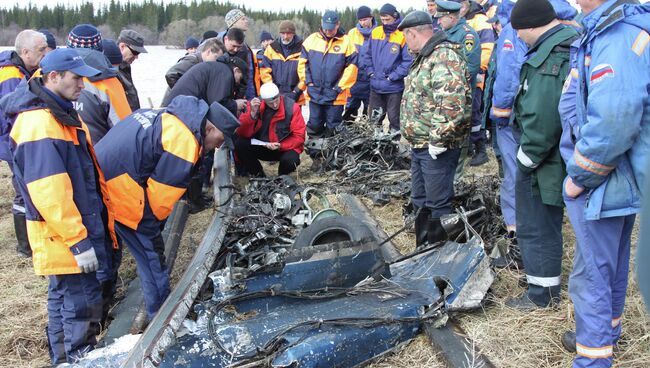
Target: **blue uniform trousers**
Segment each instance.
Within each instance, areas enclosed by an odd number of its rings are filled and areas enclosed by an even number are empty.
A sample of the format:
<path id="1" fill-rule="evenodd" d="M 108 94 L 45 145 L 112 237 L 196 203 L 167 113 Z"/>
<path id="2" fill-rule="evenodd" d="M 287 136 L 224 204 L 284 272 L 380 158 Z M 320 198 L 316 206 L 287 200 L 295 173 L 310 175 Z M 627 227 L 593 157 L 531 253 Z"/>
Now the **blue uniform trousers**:
<path id="1" fill-rule="evenodd" d="M 517 168 L 515 193 L 517 234 L 518 243 L 521 249 L 524 266 L 528 283 L 528 298 L 539 306 L 546 306 L 553 302 L 559 301 L 561 274 L 561 266 L 563 251 L 562 229 L 563 217 L 563 208 L 543 203 L 540 195 L 533 190 L 532 181 L 532 174 L 527 174 Z"/>
<path id="2" fill-rule="evenodd" d="M 515 186 L 516 176 L 518 169 L 516 159 L 518 145 L 514 137 L 510 126 L 502 127 L 496 126 L 496 141 L 499 148 L 503 170 L 503 180 L 500 189 L 500 203 L 503 217 L 508 231 L 516 231 Z"/>
<path id="3" fill-rule="evenodd" d="M 344 105 L 324 105 L 315 103 L 311 101 L 309 103 L 309 110 L 310 116 L 307 125 L 307 132 L 310 137 L 320 137 L 324 135 L 326 129 L 336 129 L 341 124 Z"/>
<path id="4" fill-rule="evenodd" d="M 471 142 L 475 143 L 479 141 L 487 139 L 484 128 L 482 125 L 482 116 L 481 109 L 483 94 L 483 90 L 477 87 L 475 87 L 472 94 L 472 122 L 470 138 Z"/>
<path id="5" fill-rule="evenodd" d="M 99 332 L 99 322 L 102 315 L 102 295 L 100 286 L 95 272 L 83 274 L 53 275 L 49 276 L 48 299 L 48 318 L 47 333 L 49 353 L 53 364 L 67 363 L 74 363 L 94 348 L 96 341 L 95 335 Z"/>
<path id="6" fill-rule="evenodd" d="M 137 273 L 140 279 L 143 291 L 144 302 L 149 320 L 153 318 L 170 293 L 169 276 L 164 259 L 164 245 L 160 231 L 155 235 L 146 235 L 131 229 L 117 222 L 115 222 L 115 228 L 119 236 L 127 245 L 137 264 Z"/>
<path id="7" fill-rule="evenodd" d="M 451 213 L 452 208 L 451 204 L 454 194 L 454 189 L 453 185 L 455 172 L 460 154 L 460 149 L 450 149 L 437 156 L 436 160 L 432 159 L 426 147 L 421 149 L 412 149 L 411 158 L 411 168 L 412 184 L 411 197 L 413 205 L 417 209 L 425 207 L 431 209 L 431 218 L 438 218 L 443 215 Z"/>
<path id="8" fill-rule="evenodd" d="M 576 246 L 573 269 L 569 283 L 569 293 L 575 307 L 577 355 L 573 363 L 573 368 L 611 367 L 613 347 L 617 342 L 621 332 L 621 317 L 623 312 L 628 282 L 631 236 L 636 215 L 588 220 L 583 217 L 587 194 L 583 194 L 574 199 L 564 197 L 568 215 L 576 234 Z"/>

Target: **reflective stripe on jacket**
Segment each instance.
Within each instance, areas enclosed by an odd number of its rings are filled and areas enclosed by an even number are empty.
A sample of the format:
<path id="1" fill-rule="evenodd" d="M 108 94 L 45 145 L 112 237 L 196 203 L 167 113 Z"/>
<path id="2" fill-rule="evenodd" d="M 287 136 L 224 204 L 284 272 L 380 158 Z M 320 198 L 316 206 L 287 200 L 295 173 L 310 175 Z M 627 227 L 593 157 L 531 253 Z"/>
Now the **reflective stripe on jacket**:
<path id="1" fill-rule="evenodd" d="M 201 127 L 209 107 L 204 101 L 188 96 L 177 96 L 166 109 L 142 109 L 132 114 L 110 130 L 96 147 L 99 162 L 106 176 L 109 192 L 115 205 L 116 220 L 131 229 L 148 234 L 154 234 L 160 231 L 160 222 L 168 217 L 174 205 L 181 197 L 189 185 L 193 171 L 199 159 L 202 144 Z"/>
<path id="2" fill-rule="evenodd" d="M 350 88 L 354 85 L 357 75 L 357 56 L 356 47 L 350 39 L 340 31 L 333 38 L 327 39 L 321 31 L 311 34 L 303 43 L 298 69 L 298 74 L 302 84 L 306 85 L 308 98 L 316 103 L 326 105 L 345 105 L 350 93 Z"/>

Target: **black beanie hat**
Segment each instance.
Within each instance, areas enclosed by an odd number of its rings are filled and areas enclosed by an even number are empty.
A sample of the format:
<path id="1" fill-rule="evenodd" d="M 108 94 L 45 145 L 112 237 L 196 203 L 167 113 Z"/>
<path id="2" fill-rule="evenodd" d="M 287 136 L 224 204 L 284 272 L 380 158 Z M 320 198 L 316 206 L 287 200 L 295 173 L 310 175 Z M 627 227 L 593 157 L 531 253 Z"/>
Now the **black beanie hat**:
<path id="1" fill-rule="evenodd" d="M 535 28 L 547 25 L 554 19 L 558 17 L 557 16 L 554 9 L 548 0 L 519 0 L 516 3 L 512 11 L 510 19 L 512 27 L 516 30 L 521 29 Z"/>

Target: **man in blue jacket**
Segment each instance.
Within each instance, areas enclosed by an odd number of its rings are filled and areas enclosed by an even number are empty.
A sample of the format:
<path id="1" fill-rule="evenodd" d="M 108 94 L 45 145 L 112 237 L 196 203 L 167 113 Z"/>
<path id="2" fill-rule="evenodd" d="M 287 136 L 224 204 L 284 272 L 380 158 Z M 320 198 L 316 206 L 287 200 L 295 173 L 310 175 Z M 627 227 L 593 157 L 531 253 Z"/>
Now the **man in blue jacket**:
<path id="1" fill-rule="evenodd" d="M 636 214 L 639 210 L 647 178 L 648 156 L 650 152 L 650 50 L 650 4 L 630 5 L 626 0 L 578 0 L 583 12 L 585 33 L 576 50 L 574 68 L 565 84 L 565 95 L 560 104 L 563 121 L 562 152 L 566 162 L 568 175 L 564 183 L 564 198 L 569 216 L 576 234 L 576 248 L 573 271 L 569 283 L 569 294 L 574 304 L 576 325 L 575 340 L 570 332 L 563 335 L 562 344 L 577 353 L 573 367 L 611 367 L 613 358 L 613 349 L 619 339 L 628 278 L 631 236 Z"/>
<path id="2" fill-rule="evenodd" d="M 487 97 L 491 100 L 491 107 L 488 112 L 490 119 L 496 126 L 496 137 L 501 157 L 504 177 L 500 190 L 501 208 L 509 238 L 516 239 L 515 190 L 515 175 L 517 171 L 517 157 L 518 141 L 511 130 L 513 104 L 519 85 L 519 79 L 521 67 L 526 59 L 526 55 L 528 48 L 524 42 L 520 39 L 510 23 L 510 14 L 516 2 L 512 0 L 504 0 L 499 7 L 497 16 L 503 27 L 496 44 L 496 73 L 493 86 L 491 90 L 492 95 Z M 574 18 L 577 12 L 566 0 L 549 0 L 560 22 L 566 24 Z M 515 245 L 512 254 L 520 267 L 522 263 L 518 259 L 519 247 Z M 503 266 L 513 265 L 511 257 L 507 259 L 500 259 L 499 264 Z"/>
<path id="3" fill-rule="evenodd" d="M 355 122 L 359 109 L 363 103 L 362 115 L 367 115 L 369 102 L 370 90 L 370 80 L 361 59 L 359 61 L 357 78 L 355 83 L 350 90 L 351 94 L 347 101 L 343 118 L 343 122 Z M 372 10 L 366 6 L 361 6 L 357 11 L 357 18 L 358 22 L 356 26 L 348 32 L 348 36 L 355 45 L 359 55 L 363 55 L 367 47 L 372 31 L 376 26 L 376 21 L 372 14 Z"/>
<path id="4" fill-rule="evenodd" d="M 0 98 L 14 91 L 21 81 L 30 78 L 32 74 L 38 67 L 39 63 L 47 52 L 46 35 L 33 30 L 24 30 L 17 35 L 15 42 L 15 50 L 8 50 L 0 53 Z M 27 235 L 24 200 L 19 190 L 16 178 L 12 174 L 12 184 L 16 193 L 12 206 L 12 211 L 17 244 L 16 250 L 20 257 L 31 257 L 32 254 Z M 0 160 L 6 161 L 13 173 L 9 134 L 12 127 L 8 119 L 1 119 L 0 124 Z"/>
<path id="5" fill-rule="evenodd" d="M 232 137 L 240 122 L 216 101 L 210 105 L 196 97 L 183 95 L 174 98 L 165 109 L 140 109 L 112 128 L 96 146 L 97 161 L 105 174 L 107 188 L 112 201 L 115 215 L 115 229 L 121 239 L 126 243 L 137 263 L 137 270 L 143 290 L 144 301 L 149 321 L 154 316 L 170 292 L 169 275 L 166 267 L 161 232 L 164 222 L 171 212 L 175 204 L 183 195 L 190 184 L 194 171 L 199 167 L 202 150 L 210 151 L 224 144 L 233 149 Z"/>
<path id="6" fill-rule="evenodd" d="M 409 53 L 403 32 L 396 29 L 402 19 L 394 5 L 386 3 L 381 7 L 380 14 L 382 24 L 373 30 L 366 50 L 363 55 L 362 64 L 366 68 L 366 72 L 370 78 L 371 89 L 369 102 L 371 115 L 380 124 L 387 113 L 390 124 L 390 133 L 397 133 L 400 129 L 400 107 L 402 95 L 404 88 L 404 79 L 408 74 L 413 59 Z"/>

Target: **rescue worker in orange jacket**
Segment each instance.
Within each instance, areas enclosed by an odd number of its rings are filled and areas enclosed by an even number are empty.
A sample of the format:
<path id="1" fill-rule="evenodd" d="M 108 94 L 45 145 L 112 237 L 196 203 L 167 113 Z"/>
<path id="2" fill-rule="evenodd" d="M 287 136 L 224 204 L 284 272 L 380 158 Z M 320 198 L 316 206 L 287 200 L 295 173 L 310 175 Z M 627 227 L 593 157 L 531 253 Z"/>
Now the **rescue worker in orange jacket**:
<path id="1" fill-rule="evenodd" d="M 481 48 L 481 69 L 476 79 L 476 87 L 473 92 L 472 115 L 472 127 L 470 137 L 473 147 L 474 154 L 470 162 L 470 166 L 479 166 L 485 164 L 488 160 L 486 148 L 487 137 L 485 131 L 485 127 L 482 126 L 481 111 L 481 104 L 489 60 L 496 41 L 496 35 L 491 24 L 486 21 L 490 18 L 484 12 L 482 6 L 475 1 L 461 0 L 463 1 L 453 0 L 462 4 L 461 15 L 465 16 L 468 25 L 474 29 L 479 36 Z"/>
<path id="2" fill-rule="evenodd" d="M 208 107 L 207 103 L 195 97 L 182 95 L 174 98 L 165 109 L 140 109 L 111 129 L 96 147 L 98 161 L 105 173 L 108 190 L 115 205 L 116 232 L 129 248 L 137 263 L 137 270 L 143 290 L 144 300 L 148 318 L 152 319 L 170 292 L 168 272 L 165 265 L 161 228 L 176 202 L 182 197 L 190 183 L 194 171 L 199 167 L 202 150 L 210 151 L 225 143 L 232 149 L 232 135 L 240 123 L 231 113 L 217 102 Z"/>
<path id="3" fill-rule="evenodd" d="M 279 89 L 280 93 L 291 98 L 299 104 L 304 106 L 305 100 L 303 92 L 305 88 L 301 83 L 298 73 L 298 68 L 299 58 L 301 54 L 303 40 L 296 35 L 296 28 L 293 22 L 285 20 L 280 23 L 279 28 L 280 37 L 279 37 L 265 49 L 263 58 L 259 65 L 260 76 L 262 84 L 273 82 Z"/>
<path id="4" fill-rule="evenodd" d="M 125 91 L 118 77 L 118 72 L 103 53 L 103 42 L 101 34 L 97 28 L 88 24 L 81 24 L 72 29 L 68 37 L 68 47 L 75 48 L 86 64 L 100 71 L 99 75 L 84 78 L 84 88 L 75 106 L 81 118 L 87 125 L 90 132 L 93 145 L 95 145 L 101 140 L 108 130 L 131 113 L 131 109 L 129 105 Z M 85 33 L 80 32 L 79 29 L 84 29 Z"/>
<path id="5" fill-rule="evenodd" d="M 17 35 L 15 42 L 15 50 L 8 50 L 0 53 L 0 98 L 14 91 L 21 81 L 28 79 L 37 68 L 40 61 L 47 51 L 46 35 L 34 30 L 24 30 Z M 14 176 L 12 176 L 12 183 L 15 193 L 12 210 L 15 231 L 17 243 L 16 249 L 19 257 L 31 257 L 31 250 L 28 240 L 25 222 L 25 206 Z M 12 160 L 9 135 L 11 128 L 11 121 L 3 119 L 0 125 L 0 160 L 8 162 L 11 170 Z"/>
<path id="6" fill-rule="evenodd" d="M 307 132 L 310 137 L 330 136 L 338 132 L 342 119 L 343 109 L 350 94 L 350 88 L 354 85 L 357 75 L 357 55 L 356 47 L 349 37 L 340 30 L 340 23 L 338 14 L 333 11 L 326 11 L 322 18 L 320 31 L 312 34 L 304 41 L 297 71 L 301 81 L 301 86 L 306 86 L 310 112 L 309 120 L 307 124 Z M 313 160 L 312 170 L 320 170 L 321 160 L 317 158 L 314 152 L 309 152 Z"/>
<path id="7" fill-rule="evenodd" d="M 87 127 L 80 119 L 71 102 L 78 98 L 84 85 L 82 77 L 89 77 L 100 72 L 86 65 L 75 50 L 63 48 L 49 52 L 41 62 L 41 77 L 34 77 L 20 85 L 15 92 L 0 100 L 0 107 L 6 116 L 14 122 L 11 134 L 14 173 L 25 201 L 28 234 L 32 248 L 35 274 L 49 276 L 47 334 L 51 360 L 54 365 L 66 362 L 73 363 L 94 347 L 98 324 L 102 315 L 102 295 L 100 283 L 111 280 L 113 275 L 110 253 L 117 245 L 113 229 L 114 217 L 103 174 L 97 163 Z"/>
<path id="8" fill-rule="evenodd" d="M 355 83 L 350 90 L 351 94 L 347 101 L 343 117 L 343 121 L 350 123 L 355 121 L 362 103 L 363 102 L 362 115 L 368 115 L 368 111 L 370 92 L 370 78 L 363 63 L 362 56 L 367 50 L 371 35 L 375 27 L 377 26 L 376 21 L 372 14 L 372 10 L 366 6 L 362 6 L 358 8 L 356 15 L 358 21 L 355 27 L 348 32 L 348 36 L 355 45 L 359 56 L 357 78 Z"/>

